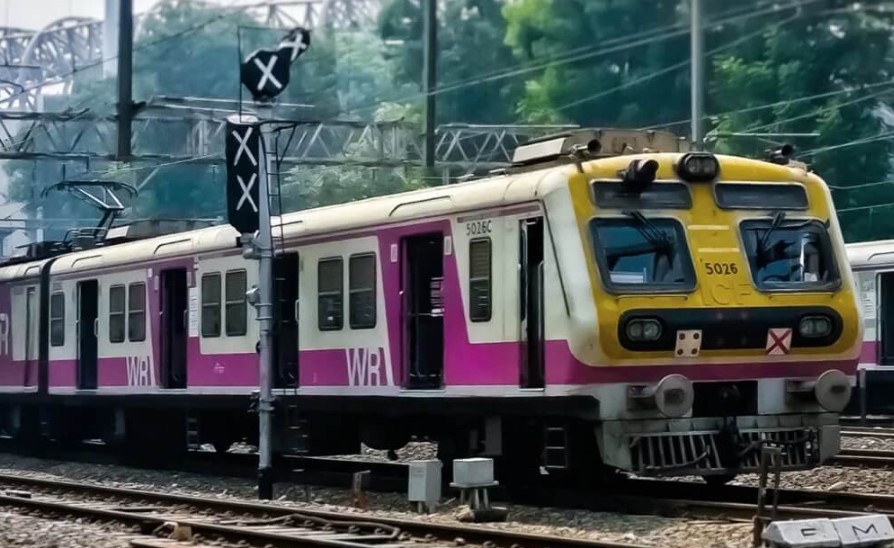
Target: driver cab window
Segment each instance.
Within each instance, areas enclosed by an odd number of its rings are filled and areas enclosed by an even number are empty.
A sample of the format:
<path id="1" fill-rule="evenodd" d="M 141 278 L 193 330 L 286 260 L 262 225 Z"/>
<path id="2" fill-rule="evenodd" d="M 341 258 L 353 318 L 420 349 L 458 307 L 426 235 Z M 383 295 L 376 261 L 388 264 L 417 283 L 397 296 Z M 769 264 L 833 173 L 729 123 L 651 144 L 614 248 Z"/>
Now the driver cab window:
<path id="1" fill-rule="evenodd" d="M 621 292 L 650 289 L 687 290 L 694 288 L 694 274 L 682 225 L 674 219 L 648 219 L 641 215 L 636 215 L 629 218 L 601 218 L 592 220 L 590 226 L 597 263 L 604 282 L 609 289 Z"/>

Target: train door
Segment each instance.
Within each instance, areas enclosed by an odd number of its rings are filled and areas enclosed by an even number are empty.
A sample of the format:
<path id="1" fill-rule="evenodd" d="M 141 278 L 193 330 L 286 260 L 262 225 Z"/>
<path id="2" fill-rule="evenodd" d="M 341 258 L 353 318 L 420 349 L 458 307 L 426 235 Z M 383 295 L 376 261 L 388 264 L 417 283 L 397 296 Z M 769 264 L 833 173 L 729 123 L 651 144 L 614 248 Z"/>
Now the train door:
<path id="1" fill-rule="evenodd" d="M 520 387 L 527 389 L 539 389 L 545 387 L 544 363 L 544 232 L 543 217 L 532 218 L 520 221 L 519 289 L 520 307 Z"/>
<path id="2" fill-rule="evenodd" d="M 299 260 L 297 253 L 286 253 L 275 257 L 274 262 L 274 280 L 276 327 L 274 334 L 274 354 L 276 366 L 276 372 L 274 380 L 276 388 L 298 387 L 298 302 L 299 296 L 298 292 L 299 282 L 298 278 Z"/>
<path id="3" fill-rule="evenodd" d="M 403 361 L 406 373 L 405 386 L 410 389 L 437 389 L 443 386 L 444 344 L 443 302 L 442 298 L 444 239 L 443 234 L 437 233 L 409 237 L 403 240 L 403 271 L 401 287 L 403 298 L 405 325 L 403 352 Z"/>
<path id="4" fill-rule="evenodd" d="M 886 272 L 878 275 L 877 284 L 877 290 L 879 294 L 879 311 L 878 330 L 879 350 L 878 363 L 882 365 L 894 365 L 894 272 Z"/>
<path id="5" fill-rule="evenodd" d="M 25 333 L 26 337 L 25 344 L 25 364 L 23 386 L 29 386 L 33 384 L 32 375 L 32 369 L 36 369 L 36 365 L 38 357 L 39 339 L 39 320 L 37 288 L 33 287 L 29 287 L 26 291 L 26 312 Z"/>
<path id="6" fill-rule="evenodd" d="M 77 368 L 79 389 L 96 389 L 98 378 L 97 370 L 98 354 L 98 310 L 99 288 L 97 279 L 78 282 L 78 321 L 77 325 L 78 337 L 78 359 Z"/>
<path id="7" fill-rule="evenodd" d="M 162 369 L 163 387 L 169 389 L 181 389 L 187 387 L 187 273 L 185 269 L 172 269 L 161 271 L 161 337 Z"/>

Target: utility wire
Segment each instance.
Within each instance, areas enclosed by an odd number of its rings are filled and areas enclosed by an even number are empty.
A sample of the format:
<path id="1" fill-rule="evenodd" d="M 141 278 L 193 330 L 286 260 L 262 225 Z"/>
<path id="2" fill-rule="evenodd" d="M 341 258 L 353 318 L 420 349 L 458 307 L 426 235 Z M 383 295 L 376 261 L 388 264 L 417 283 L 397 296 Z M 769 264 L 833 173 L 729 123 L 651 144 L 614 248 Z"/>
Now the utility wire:
<path id="1" fill-rule="evenodd" d="M 706 115 L 702 118 L 706 120 L 712 118 L 749 113 L 781 106 L 800 103 L 849 93 L 865 91 L 879 87 L 894 87 L 894 81 L 887 80 L 861 86 L 858 88 L 850 87 L 838 90 L 830 91 L 758 105 Z M 688 119 L 665 123 L 657 124 L 640 128 L 644 130 L 667 128 L 679 125 L 689 124 L 692 119 Z M 890 92 L 892 90 L 886 90 L 877 94 L 847 103 L 843 103 L 837 106 L 844 106 Z M 773 124 L 788 122 L 794 119 L 783 119 Z M 817 107 L 823 109 L 828 107 Z"/>
<path id="2" fill-rule="evenodd" d="M 691 60 L 687 60 L 654 72 L 639 77 L 610 89 L 601 91 L 586 97 L 575 100 L 555 108 L 556 111 L 560 111 L 593 101 L 618 91 L 637 85 L 641 83 L 684 68 L 691 64 Z M 715 48 L 705 54 L 712 55 L 751 39 L 763 33 L 767 29 L 760 29 L 760 30 L 750 33 L 722 46 Z M 797 14 L 772 26 L 776 27 L 781 26 L 790 22 L 798 18 Z"/>
<path id="3" fill-rule="evenodd" d="M 894 130 L 871 136 L 868 136 L 838 144 L 814 149 L 798 154 L 799 157 L 811 156 L 835 150 L 872 143 L 891 138 L 894 134 Z"/>
<path id="4" fill-rule="evenodd" d="M 546 68 L 573 63 L 632 48 L 662 41 L 679 36 L 688 35 L 690 31 L 687 27 L 671 30 L 658 35 L 634 40 L 605 48 L 569 56 L 559 60 L 537 62 L 533 64 L 487 76 L 478 77 L 446 86 L 440 86 L 429 92 L 430 95 L 437 95 L 471 87 L 485 83 L 493 82 L 538 71 Z M 751 10 L 747 13 L 730 17 L 710 21 L 705 24 L 706 28 L 735 23 L 792 8 L 799 8 L 822 0 L 799 0 L 783 5 L 773 4 L 762 10 Z M 390 102 L 405 102 L 424 98 L 427 94 L 422 91 L 399 98 L 386 100 Z M 356 107 L 350 111 L 359 112 L 375 109 L 384 101 L 377 101 L 368 105 Z"/>

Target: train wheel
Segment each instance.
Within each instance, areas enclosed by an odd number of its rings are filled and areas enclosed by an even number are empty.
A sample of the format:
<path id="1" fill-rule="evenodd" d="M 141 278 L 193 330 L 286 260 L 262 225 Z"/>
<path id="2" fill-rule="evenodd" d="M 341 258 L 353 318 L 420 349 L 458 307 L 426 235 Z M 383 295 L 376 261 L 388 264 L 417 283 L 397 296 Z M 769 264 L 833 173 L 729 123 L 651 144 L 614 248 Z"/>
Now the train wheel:
<path id="1" fill-rule="evenodd" d="M 711 486 L 720 486 L 725 485 L 729 483 L 734 480 L 738 476 L 735 474 L 722 474 L 720 475 L 714 475 L 702 476 L 705 483 Z"/>

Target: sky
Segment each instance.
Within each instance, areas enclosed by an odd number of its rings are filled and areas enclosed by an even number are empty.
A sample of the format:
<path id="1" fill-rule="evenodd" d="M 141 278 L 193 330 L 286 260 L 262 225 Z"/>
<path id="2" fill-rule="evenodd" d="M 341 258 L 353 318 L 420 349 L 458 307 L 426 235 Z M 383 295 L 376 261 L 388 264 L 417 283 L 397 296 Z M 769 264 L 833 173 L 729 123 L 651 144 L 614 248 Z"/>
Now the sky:
<path id="1" fill-rule="evenodd" d="M 106 0 L 0 0 L 0 25 L 8 27 L 15 27 L 29 29 L 39 29 L 58 19 L 69 16 L 79 16 L 100 19 L 104 16 Z M 135 13 L 145 12 L 159 0 L 133 0 Z M 228 5 L 242 3 L 241 1 L 227 0 L 209 0 L 213 3 Z M 119 0 L 110 0 L 116 2 Z"/>

